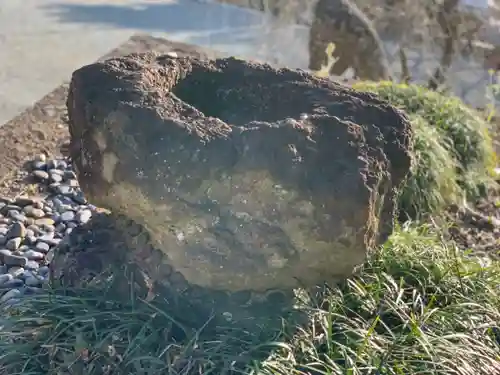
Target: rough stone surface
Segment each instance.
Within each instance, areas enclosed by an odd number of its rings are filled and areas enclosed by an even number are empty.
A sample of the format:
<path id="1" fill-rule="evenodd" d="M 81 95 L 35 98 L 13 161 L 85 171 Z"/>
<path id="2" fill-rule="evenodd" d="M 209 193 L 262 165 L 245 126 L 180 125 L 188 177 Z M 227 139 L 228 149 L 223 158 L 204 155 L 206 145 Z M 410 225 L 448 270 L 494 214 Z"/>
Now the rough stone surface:
<path id="1" fill-rule="evenodd" d="M 250 63 L 235 59 L 201 60 L 146 54 L 136 54 L 86 66 L 74 72 L 67 101 L 71 136 L 70 153 L 83 191 L 91 203 L 125 216 L 146 229 L 151 245 L 162 252 L 161 260 L 150 261 L 146 255 L 146 245 L 137 245 L 136 251 L 130 251 L 129 258 L 154 279 L 162 276 L 157 263 L 169 264 L 190 284 L 233 291 L 306 286 L 346 277 L 364 260 L 368 251 L 384 240 L 392 230 L 395 189 L 402 182 L 410 168 L 409 146 L 411 137 L 408 120 L 401 112 L 365 93 L 358 93 L 328 80 L 318 79 L 304 72 L 285 69 L 274 70 L 270 66 Z"/>

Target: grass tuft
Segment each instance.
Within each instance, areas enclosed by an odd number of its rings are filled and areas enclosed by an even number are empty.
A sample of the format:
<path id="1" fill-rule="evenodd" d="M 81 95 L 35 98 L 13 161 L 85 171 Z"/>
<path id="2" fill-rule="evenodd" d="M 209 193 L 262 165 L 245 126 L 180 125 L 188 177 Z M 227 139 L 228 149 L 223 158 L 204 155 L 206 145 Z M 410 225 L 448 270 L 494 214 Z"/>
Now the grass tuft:
<path id="1" fill-rule="evenodd" d="M 262 375 L 323 374 L 378 374 L 489 375 L 500 372 L 500 262 L 493 262 L 486 267 L 477 259 L 460 254 L 453 246 L 444 244 L 429 228 L 405 226 L 397 229 L 379 253 L 372 255 L 360 273 L 340 285 L 324 289 L 317 303 L 310 303 L 306 308 L 310 324 L 296 328 L 296 334 L 252 347 L 238 341 L 238 333 L 230 337 L 214 337 L 204 330 L 192 331 L 181 325 L 183 311 L 161 311 L 144 301 L 125 303 L 116 301 L 104 291 L 86 290 L 28 296 L 16 307 L 3 312 L 3 327 L 0 333 L 0 367 L 5 374 L 183 374 L 258 374 Z M 266 359 L 257 355 L 264 348 L 270 353 Z"/>
<path id="2" fill-rule="evenodd" d="M 428 228 L 399 228 L 378 255 L 374 255 L 367 263 L 361 274 L 346 281 L 344 285 L 327 290 L 320 308 L 311 308 L 311 325 L 290 341 L 287 347 L 264 362 L 257 373 L 261 375 L 282 374 L 371 374 L 418 375 L 422 374 L 445 375 L 457 374 L 474 375 L 500 373 L 500 264 L 496 262 L 484 268 L 478 259 L 469 259 L 458 253 L 453 246 L 443 244 Z"/>

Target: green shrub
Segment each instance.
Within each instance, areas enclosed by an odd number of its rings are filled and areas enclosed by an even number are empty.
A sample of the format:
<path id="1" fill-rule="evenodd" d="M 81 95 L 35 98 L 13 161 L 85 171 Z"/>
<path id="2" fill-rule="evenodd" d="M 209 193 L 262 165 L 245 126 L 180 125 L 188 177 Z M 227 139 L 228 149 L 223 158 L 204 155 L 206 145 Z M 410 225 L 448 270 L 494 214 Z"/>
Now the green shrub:
<path id="1" fill-rule="evenodd" d="M 442 209 L 449 203 L 459 203 L 464 198 L 475 198 L 481 191 L 481 187 L 491 183 L 491 172 L 496 165 L 496 158 L 490 133 L 489 124 L 457 98 L 451 97 L 414 85 L 395 84 L 390 82 L 360 82 L 355 84 L 354 88 L 375 93 L 380 98 L 405 111 L 409 116 L 414 127 L 415 164 L 410 177 L 400 197 L 400 210 L 410 215 L 432 213 Z"/>

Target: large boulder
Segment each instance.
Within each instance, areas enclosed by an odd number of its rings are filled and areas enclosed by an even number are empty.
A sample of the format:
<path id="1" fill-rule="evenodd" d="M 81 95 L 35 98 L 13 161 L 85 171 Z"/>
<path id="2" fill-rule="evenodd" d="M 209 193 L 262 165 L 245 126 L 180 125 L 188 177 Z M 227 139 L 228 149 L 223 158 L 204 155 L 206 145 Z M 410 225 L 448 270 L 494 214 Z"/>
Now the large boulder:
<path id="1" fill-rule="evenodd" d="M 71 138 L 70 152 L 82 189 L 91 203 L 128 218 L 147 230 L 151 245 L 162 252 L 162 259 L 141 259 L 141 248 L 128 250 L 146 274 L 157 275 L 158 265 L 167 263 L 192 285 L 229 291 L 283 289 L 314 285 L 347 277 L 363 262 L 368 252 L 384 241 L 392 231 L 396 191 L 410 170 L 411 131 L 409 121 L 403 113 L 367 93 L 357 92 L 326 79 L 320 79 L 300 70 L 279 69 L 231 58 L 208 61 L 149 53 L 116 58 L 82 67 L 73 74 L 67 103 Z"/>

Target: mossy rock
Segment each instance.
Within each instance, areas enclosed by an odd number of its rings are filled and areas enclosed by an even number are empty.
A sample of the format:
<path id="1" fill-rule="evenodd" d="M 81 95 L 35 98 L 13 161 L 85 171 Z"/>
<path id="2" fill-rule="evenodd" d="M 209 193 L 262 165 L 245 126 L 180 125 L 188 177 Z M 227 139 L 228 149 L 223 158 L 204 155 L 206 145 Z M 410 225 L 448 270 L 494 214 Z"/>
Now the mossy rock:
<path id="1" fill-rule="evenodd" d="M 399 211 L 411 217 L 429 213 L 434 213 L 453 203 L 459 204 L 464 198 L 473 199 L 482 193 L 484 187 L 492 183 L 491 172 L 497 164 L 497 159 L 492 141 L 490 124 L 482 118 L 477 112 L 466 105 L 458 98 L 450 96 L 415 85 L 397 84 L 385 81 L 381 82 L 356 82 L 353 87 L 359 90 L 372 92 L 380 98 L 405 111 L 411 119 L 414 130 L 414 162 L 411 175 L 400 195 L 399 202 Z"/>

